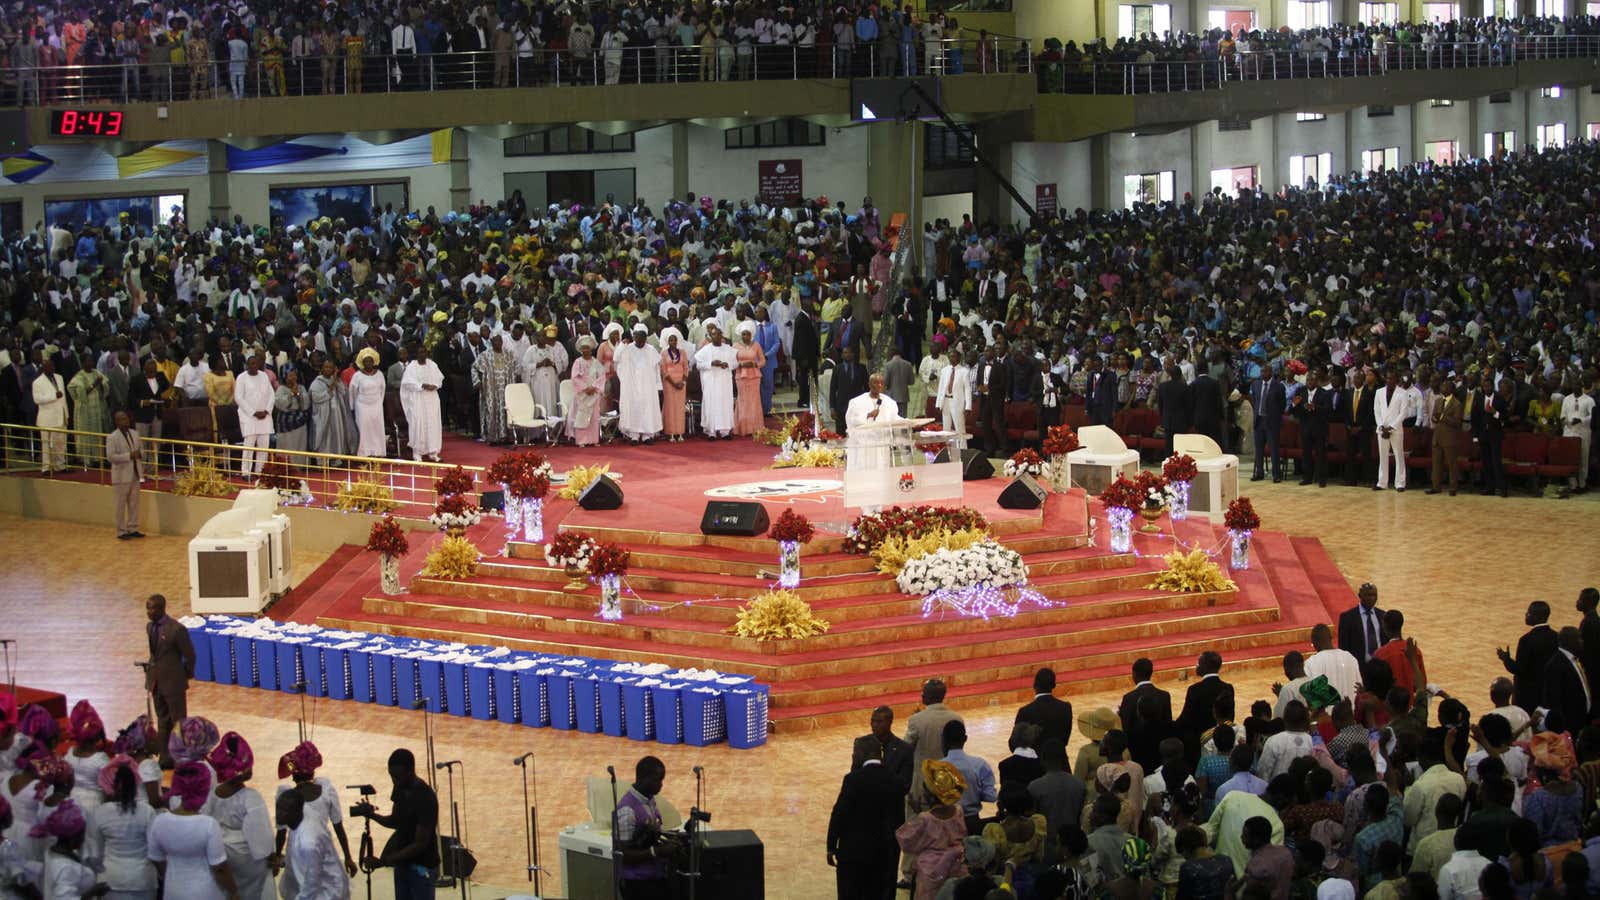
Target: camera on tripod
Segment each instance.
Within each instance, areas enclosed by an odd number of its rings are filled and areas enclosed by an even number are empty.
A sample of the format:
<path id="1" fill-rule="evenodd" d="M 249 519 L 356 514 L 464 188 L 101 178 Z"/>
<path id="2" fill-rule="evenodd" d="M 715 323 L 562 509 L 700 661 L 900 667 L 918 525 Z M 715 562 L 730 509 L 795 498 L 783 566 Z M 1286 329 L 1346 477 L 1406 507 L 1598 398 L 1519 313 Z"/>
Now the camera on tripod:
<path id="1" fill-rule="evenodd" d="M 375 787 L 369 784 L 347 786 L 347 790 L 356 790 L 361 798 L 356 804 L 349 807 L 349 814 L 351 818 L 360 818 L 369 816 L 376 811 L 373 805 L 367 798 L 376 795 L 377 791 Z"/>

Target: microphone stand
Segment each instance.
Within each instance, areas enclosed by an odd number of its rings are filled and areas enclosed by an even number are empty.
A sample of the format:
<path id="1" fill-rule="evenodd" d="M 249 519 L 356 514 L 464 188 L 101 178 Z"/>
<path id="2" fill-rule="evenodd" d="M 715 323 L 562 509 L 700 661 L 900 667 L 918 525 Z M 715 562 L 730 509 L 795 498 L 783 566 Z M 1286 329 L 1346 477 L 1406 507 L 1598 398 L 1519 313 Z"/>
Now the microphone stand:
<path id="1" fill-rule="evenodd" d="M 306 702 L 307 684 L 303 679 L 292 685 L 293 691 L 299 695 L 300 709 L 298 728 L 299 739 L 302 744 L 307 740 L 306 717 Z"/>
<path id="2" fill-rule="evenodd" d="M 146 705 L 146 717 L 149 722 L 155 723 L 152 702 L 152 690 L 148 688 L 143 692 Z M 141 661 L 133 664 L 144 672 L 148 679 L 150 662 Z M 15 683 L 13 679 L 9 687 L 15 705 L 17 699 Z M 9 649 L 6 658 L 6 663 L 9 668 Z M 9 644 L 10 640 L 3 643 Z"/>
<path id="3" fill-rule="evenodd" d="M 427 781 L 431 790 L 437 793 L 437 788 L 435 771 L 438 767 L 435 755 L 435 745 L 432 727 L 432 713 L 428 708 L 426 698 L 418 697 L 413 704 L 413 709 L 419 709 L 423 711 L 423 716 L 425 743 L 425 760 L 428 777 Z"/>
<path id="4" fill-rule="evenodd" d="M 702 874 L 700 870 L 702 845 L 701 828 L 709 822 L 709 815 L 702 816 L 704 797 L 704 780 L 703 767 L 696 765 L 693 770 L 696 781 L 695 803 L 692 807 L 687 827 L 688 837 L 688 869 L 682 872 L 687 882 L 687 900 L 697 900 L 698 881 Z"/>
<path id="5" fill-rule="evenodd" d="M 533 765 L 534 753 L 530 752 L 513 761 L 522 771 L 522 786 L 524 797 L 524 807 L 528 809 L 528 816 L 524 818 L 526 841 L 528 879 L 534 883 L 534 897 L 542 897 L 541 884 L 542 866 L 540 862 L 539 842 L 537 828 L 537 774 L 533 773 L 533 791 L 531 804 L 529 797 L 529 767 Z"/>
<path id="6" fill-rule="evenodd" d="M 614 766 L 608 766 L 613 804 L 610 817 L 611 837 L 612 889 L 611 893 L 613 900 L 620 900 L 621 896 L 620 891 L 621 851 L 618 841 L 618 805 L 619 801 L 616 775 Z"/>
<path id="7" fill-rule="evenodd" d="M 459 886 L 462 900 L 468 900 L 468 887 L 467 880 L 461 873 L 461 852 L 463 848 L 461 836 L 461 823 L 459 807 L 454 796 L 454 766 L 462 764 L 464 777 L 464 764 L 458 761 L 448 761 L 436 765 L 445 769 L 447 773 L 448 794 L 451 811 L 451 844 L 449 848 L 450 863 L 447 874 L 439 879 L 437 886 L 446 887 L 454 885 Z"/>

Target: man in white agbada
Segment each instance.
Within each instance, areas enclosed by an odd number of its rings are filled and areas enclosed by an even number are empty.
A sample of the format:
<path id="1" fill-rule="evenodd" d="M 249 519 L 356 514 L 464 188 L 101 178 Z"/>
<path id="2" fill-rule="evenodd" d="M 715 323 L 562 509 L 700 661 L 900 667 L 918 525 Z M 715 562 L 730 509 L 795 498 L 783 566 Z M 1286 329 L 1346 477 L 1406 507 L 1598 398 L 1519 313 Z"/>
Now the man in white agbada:
<path id="1" fill-rule="evenodd" d="M 557 326 L 546 326 L 536 337 L 535 344 L 527 349 L 520 360 L 523 380 L 528 383 L 535 403 L 542 406 L 547 416 L 555 416 L 559 401 L 559 387 L 562 374 L 569 370 L 569 361 L 565 348 L 555 339 L 558 333 Z"/>
<path id="2" fill-rule="evenodd" d="M 277 825 L 288 830 L 283 859 L 298 888 L 297 900 L 350 900 L 350 879 L 337 854 L 327 826 L 321 818 L 304 816 L 304 800 L 296 791 L 286 790 L 279 794 L 276 803 Z"/>
<path id="3" fill-rule="evenodd" d="M 376 350 L 367 347 L 358 353 L 356 359 L 359 370 L 353 376 L 348 386 L 351 406 L 354 413 L 358 435 L 357 455 L 369 457 L 385 457 L 387 444 L 385 430 L 383 405 L 388 382 L 379 368 L 379 356 Z"/>
<path id="4" fill-rule="evenodd" d="M 880 373 L 873 373 L 869 378 L 869 391 L 850 400 L 846 410 L 847 437 L 846 442 L 846 467 L 851 470 L 888 468 L 893 464 L 889 429 L 862 428 L 867 425 L 892 422 L 900 419 L 898 403 L 884 391 L 884 376 Z"/>
<path id="5" fill-rule="evenodd" d="M 31 385 L 33 399 L 37 409 L 36 426 L 43 428 L 54 428 L 63 429 L 67 427 L 68 407 L 65 381 L 56 373 L 54 359 L 51 355 L 43 355 L 41 372 Z M 47 473 L 66 469 L 66 435 L 62 433 L 45 434 L 42 439 L 43 471 Z M 731 402 L 730 398 L 730 423 L 731 419 Z"/>
<path id="6" fill-rule="evenodd" d="M 260 452 L 269 447 L 274 428 L 272 415 L 275 403 L 276 391 L 269 377 L 261 371 L 262 359 L 259 353 L 251 353 L 246 361 L 246 371 L 236 378 L 234 396 L 244 451 L 242 455 L 241 474 L 247 481 L 263 470 L 267 454 Z"/>
<path id="7" fill-rule="evenodd" d="M 426 346 L 418 344 L 412 361 L 406 364 L 400 387 L 400 396 L 407 419 L 410 445 L 415 460 L 439 462 L 439 454 L 442 448 L 442 416 L 439 391 L 443 383 L 443 375 L 437 364 L 430 359 Z"/>
<path id="8" fill-rule="evenodd" d="M 723 342 L 722 332 L 713 319 L 704 322 L 709 342 L 695 353 L 694 362 L 700 374 L 702 429 L 710 439 L 728 439 L 734 423 L 733 369 L 737 366 L 737 354 L 733 347 Z"/>
<path id="9" fill-rule="evenodd" d="M 662 428 L 660 396 L 661 385 L 660 366 L 660 351 L 647 343 L 649 330 L 643 323 L 635 323 L 632 329 L 632 341 L 620 345 L 615 352 L 614 365 L 620 388 L 619 401 L 619 427 L 622 433 L 634 443 L 651 444 Z"/>

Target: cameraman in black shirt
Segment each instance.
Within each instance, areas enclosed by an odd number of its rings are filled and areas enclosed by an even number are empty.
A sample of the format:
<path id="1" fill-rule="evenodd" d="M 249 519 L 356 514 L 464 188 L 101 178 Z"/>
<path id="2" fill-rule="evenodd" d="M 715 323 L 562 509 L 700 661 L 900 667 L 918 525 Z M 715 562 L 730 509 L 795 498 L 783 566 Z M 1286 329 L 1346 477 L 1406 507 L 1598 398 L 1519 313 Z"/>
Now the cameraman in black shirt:
<path id="1" fill-rule="evenodd" d="M 439 863 L 438 826 L 438 802 L 434 791 L 416 775 L 414 754 L 404 748 L 393 751 L 388 762 L 388 771 L 394 785 L 391 815 L 381 815 L 365 798 L 350 811 L 355 815 L 364 816 L 394 832 L 378 856 L 365 855 L 361 862 L 363 868 L 394 867 L 395 900 L 433 900 Z"/>

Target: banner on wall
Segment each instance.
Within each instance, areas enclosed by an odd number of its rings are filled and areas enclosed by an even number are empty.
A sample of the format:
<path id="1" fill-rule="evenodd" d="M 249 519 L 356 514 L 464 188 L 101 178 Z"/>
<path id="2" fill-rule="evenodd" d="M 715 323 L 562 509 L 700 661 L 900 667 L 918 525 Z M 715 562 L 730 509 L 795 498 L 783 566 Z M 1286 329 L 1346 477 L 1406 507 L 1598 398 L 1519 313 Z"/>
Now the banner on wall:
<path id="1" fill-rule="evenodd" d="M 1057 183 L 1044 183 L 1035 185 L 1035 212 L 1039 215 L 1045 217 L 1055 215 L 1058 211 Z"/>
<path id="2" fill-rule="evenodd" d="M 95 144 L 41 145 L 32 147 L 25 153 L 8 157 L 0 162 L 0 179 L 13 184 L 43 184 L 69 182 L 82 182 L 205 175 L 208 167 L 205 143 L 202 139 L 163 142 L 121 157 L 114 156 L 103 147 Z"/>
<path id="3" fill-rule="evenodd" d="M 762 160 L 758 162 L 758 193 L 770 201 L 795 201 L 803 198 L 802 159 L 784 159 L 782 160 Z"/>
<path id="4" fill-rule="evenodd" d="M 340 134 L 310 135 L 255 149 L 227 146 L 228 171 L 267 174 L 322 174 L 426 166 L 450 160 L 451 128 L 442 130 L 384 144 L 372 143 L 353 136 Z"/>

